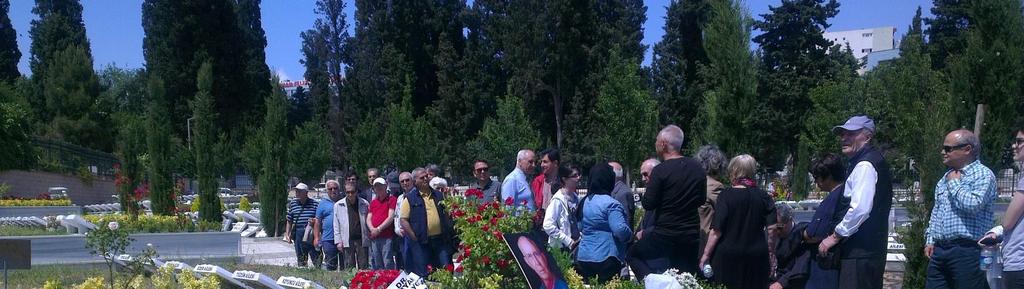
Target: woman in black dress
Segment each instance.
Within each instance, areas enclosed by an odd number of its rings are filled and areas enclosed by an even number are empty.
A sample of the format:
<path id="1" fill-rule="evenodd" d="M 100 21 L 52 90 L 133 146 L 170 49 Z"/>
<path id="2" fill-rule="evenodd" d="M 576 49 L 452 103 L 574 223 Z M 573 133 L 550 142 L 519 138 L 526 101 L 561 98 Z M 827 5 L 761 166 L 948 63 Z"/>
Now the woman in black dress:
<path id="1" fill-rule="evenodd" d="M 775 206 L 772 197 L 758 187 L 753 179 L 757 164 L 751 155 L 740 155 L 731 160 L 728 167 L 729 174 L 732 181 L 732 186 L 722 191 L 715 206 L 715 214 L 712 220 L 708 241 L 699 265 L 702 269 L 705 264 L 710 264 L 713 270 L 713 279 L 731 289 L 767 288 L 769 284 L 769 273 L 770 269 L 768 248 L 765 233 L 765 227 L 775 222 Z"/>

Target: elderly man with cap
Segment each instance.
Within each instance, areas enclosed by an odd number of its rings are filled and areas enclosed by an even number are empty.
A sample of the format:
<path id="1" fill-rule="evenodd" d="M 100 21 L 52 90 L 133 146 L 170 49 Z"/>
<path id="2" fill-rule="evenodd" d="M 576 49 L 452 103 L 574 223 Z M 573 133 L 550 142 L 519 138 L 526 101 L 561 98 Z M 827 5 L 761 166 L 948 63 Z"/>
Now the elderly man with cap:
<path id="1" fill-rule="evenodd" d="M 937 182 L 935 190 L 935 200 L 926 234 L 925 255 L 930 258 L 927 270 L 926 289 L 937 288 L 987 288 L 984 272 L 980 270 L 979 257 L 982 250 L 975 241 L 982 237 L 994 221 L 993 210 L 993 202 L 997 198 L 996 178 L 993 172 L 978 160 L 981 150 L 979 138 L 969 130 L 957 130 L 949 133 L 945 138 L 941 152 L 944 164 L 949 168 L 943 177 Z"/>
<path id="2" fill-rule="evenodd" d="M 286 216 L 285 241 L 294 243 L 297 259 L 297 266 L 307 266 L 307 260 L 312 260 L 315 267 L 319 264 L 319 254 L 315 249 L 313 242 L 315 237 L 313 233 L 313 228 L 308 226 L 310 222 L 315 216 L 318 207 L 318 203 L 308 197 L 308 186 L 303 183 L 299 183 L 294 188 L 296 198 L 288 202 L 288 210 Z"/>
<path id="3" fill-rule="evenodd" d="M 822 254 L 829 252 L 838 244 L 838 254 L 840 259 L 839 288 L 882 288 L 882 279 L 885 267 L 888 225 L 888 216 L 892 202 L 892 178 L 889 167 L 881 151 L 869 144 L 875 132 L 875 122 L 866 116 L 861 115 L 851 117 L 846 123 L 833 128 L 833 133 L 839 136 L 842 151 L 849 159 L 843 197 L 849 200 L 849 208 L 833 232 L 819 244 L 818 251 Z"/>
<path id="4" fill-rule="evenodd" d="M 373 181 L 372 185 L 375 195 L 369 206 L 369 212 L 367 216 L 368 227 L 370 235 L 370 265 L 372 270 L 392 269 L 396 269 L 393 257 L 392 242 L 394 234 L 393 223 L 394 219 L 391 217 L 395 211 L 397 198 L 390 195 L 387 191 L 387 182 L 382 178 L 378 178 Z"/>

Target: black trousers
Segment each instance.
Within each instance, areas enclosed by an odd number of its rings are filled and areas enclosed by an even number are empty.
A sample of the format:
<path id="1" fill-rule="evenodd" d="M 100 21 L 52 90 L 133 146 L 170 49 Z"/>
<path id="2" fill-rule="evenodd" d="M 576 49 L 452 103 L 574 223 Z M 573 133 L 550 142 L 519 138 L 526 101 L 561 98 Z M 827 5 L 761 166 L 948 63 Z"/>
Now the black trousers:
<path id="1" fill-rule="evenodd" d="M 1004 283 L 1004 289 L 1024 289 L 1024 271 L 1003 271 L 1002 275 Z"/>
<path id="2" fill-rule="evenodd" d="M 591 262 L 585 262 L 581 261 L 577 262 L 577 268 L 580 272 L 580 274 L 585 282 L 589 281 L 592 278 L 596 277 L 600 283 L 605 283 L 611 280 L 615 276 L 619 275 L 622 265 L 620 261 L 614 257 L 610 257 L 601 262 L 597 263 Z"/>
<path id="3" fill-rule="evenodd" d="M 841 259 L 839 273 L 839 289 L 881 289 L 883 284 L 883 276 L 885 269 L 885 256 L 879 256 L 881 257 L 849 259 Z"/>
<path id="4" fill-rule="evenodd" d="M 639 280 L 643 280 L 647 275 L 652 273 L 659 274 L 670 268 L 675 268 L 682 272 L 688 272 L 697 276 L 698 272 L 697 264 L 699 260 L 699 236 L 671 238 L 654 234 L 646 235 L 628 249 L 626 260 Z"/>

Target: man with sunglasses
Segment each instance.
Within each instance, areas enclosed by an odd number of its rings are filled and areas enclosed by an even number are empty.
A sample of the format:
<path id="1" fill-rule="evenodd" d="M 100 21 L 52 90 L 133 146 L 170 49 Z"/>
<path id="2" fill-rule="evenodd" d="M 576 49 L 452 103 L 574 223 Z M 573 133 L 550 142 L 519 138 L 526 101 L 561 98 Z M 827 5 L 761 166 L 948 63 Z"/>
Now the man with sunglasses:
<path id="1" fill-rule="evenodd" d="M 501 182 L 492 180 L 489 169 L 489 163 L 483 159 L 474 161 L 473 176 L 478 180 L 469 186 L 472 189 L 480 189 L 483 193 L 483 202 L 494 201 L 498 201 L 498 196 L 500 196 L 500 192 Z"/>
<path id="2" fill-rule="evenodd" d="M 982 237 L 993 222 L 993 202 L 997 196 L 996 189 L 996 179 L 993 172 L 977 159 L 981 152 L 980 142 L 977 136 L 970 131 L 961 129 L 951 132 L 945 137 L 942 149 L 943 163 L 950 168 L 936 184 L 934 205 L 926 235 L 925 255 L 930 257 L 925 288 L 987 288 L 984 272 L 980 270 L 979 257 L 981 248 L 975 242 Z"/>
<path id="3" fill-rule="evenodd" d="M 831 234 L 824 238 L 818 246 L 819 253 L 823 255 L 831 251 L 838 253 L 840 261 L 839 280 L 839 288 L 854 288 L 867 289 L 882 288 L 887 246 L 888 218 L 892 202 L 892 178 L 889 167 L 881 151 L 870 144 L 875 132 L 875 125 L 873 120 L 863 115 L 850 117 L 844 124 L 833 128 L 833 133 L 839 137 L 842 151 L 849 159 L 843 194 L 844 200 L 849 200 L 849 208 Z"/>

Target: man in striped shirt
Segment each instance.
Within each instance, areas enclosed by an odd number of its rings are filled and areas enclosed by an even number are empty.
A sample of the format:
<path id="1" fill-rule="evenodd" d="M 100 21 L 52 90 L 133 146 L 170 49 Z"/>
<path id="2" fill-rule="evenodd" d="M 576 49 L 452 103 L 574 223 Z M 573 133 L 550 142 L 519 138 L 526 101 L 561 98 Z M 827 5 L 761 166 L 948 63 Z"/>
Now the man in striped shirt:
<path id="1" fill-rule="evenodd" d="M 926 235 L 926 245 L 924 252 L 930 259 L 927 272 L 926 288 L 987 288 L 985 276 L 979 266 L 980 249 L 976 243 L 993 223 L 993 201 L 997 196 L 995 175 L 990 169 L 981 164 L 978 159 L 981 149 L 978 137 L 968 130 L 956 130 L 946 136 L 942 147 L 943 162 L 950 168 L 936 185 L 935 201 Z"/>
<path id="2" fill-rule="evenodd" d="M 303 183 L 300 183 L 295 186 L 295 191 L 296 199 L 289 201 L 286 219 L 285 241 L 294 243 L 297 259 L 297 266 L 304 267 L 307 265 L 307 260 L 312 260 L 315 267 L 320 263 L 319 256 L 320 254 L 316 251 L 312 242 L 314 241 L 314 235 L 311 230 L 313 228 L 308 226 L 310 221 L 314 219 L 318 206 L 317 202 L 308 197 L 308 186 Z M 307 235 L 307 227 L 311 228 Z"/>

